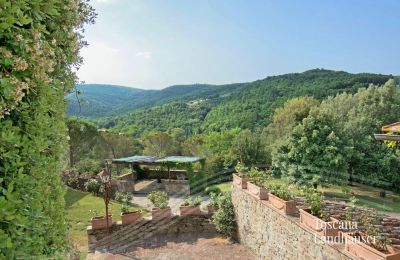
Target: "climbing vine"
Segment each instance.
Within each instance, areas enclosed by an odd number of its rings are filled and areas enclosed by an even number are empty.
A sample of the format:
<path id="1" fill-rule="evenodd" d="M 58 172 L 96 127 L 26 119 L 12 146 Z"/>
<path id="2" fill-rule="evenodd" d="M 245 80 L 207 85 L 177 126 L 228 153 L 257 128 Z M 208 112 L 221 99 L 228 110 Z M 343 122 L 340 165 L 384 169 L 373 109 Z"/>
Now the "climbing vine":
<path id="1" fill-rule="evenodd" d="M 0 0 L 0 259 L 28 259 L 58 254 L 66 249 L 66 230 L 64 216 L 64 190 L 60 176 L 65 157 L 67 134 L 64 122 L 65 104 L 64 95 L 72 90 L 76 77 L 73 71 L 82 62 L 78 52 L 80 48 L 86 45 L 82 35 L 84 23 L 93 23 L 95 13 L 86 0 Z"/>

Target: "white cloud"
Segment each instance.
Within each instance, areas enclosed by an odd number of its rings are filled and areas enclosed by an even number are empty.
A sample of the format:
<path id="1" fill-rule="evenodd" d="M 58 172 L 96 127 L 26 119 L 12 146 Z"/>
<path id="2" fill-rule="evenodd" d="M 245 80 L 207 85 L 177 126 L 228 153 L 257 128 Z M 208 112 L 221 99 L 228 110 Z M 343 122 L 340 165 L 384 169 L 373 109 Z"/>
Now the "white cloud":
<path id="1" fill-rule="evenodd" d="M 140 57 L 146 59 L 151 59 L 152 57 L 152 52 L 146 51 L 139 51 L 141 52 L 137 52 L 135 55 L 136 57 Z"/>

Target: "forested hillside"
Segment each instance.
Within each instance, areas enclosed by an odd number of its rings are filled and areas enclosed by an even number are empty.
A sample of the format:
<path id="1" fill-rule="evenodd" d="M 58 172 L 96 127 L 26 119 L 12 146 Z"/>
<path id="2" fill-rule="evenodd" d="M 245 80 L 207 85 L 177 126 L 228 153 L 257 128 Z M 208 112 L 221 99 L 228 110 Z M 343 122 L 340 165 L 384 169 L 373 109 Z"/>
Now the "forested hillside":
<path id="1" fill-rule="evenodd" d="M 160 90 L 146 90 L 121 86 L 97 84 L 76 85 L 77 93 L 68 94 L 67 99 L 69 100 L 68 111 L 68 115 L 79 116 L 90 118 L 95 118 L 107 116 L 115 116 L 127 113 L 135 109 L 149 108 L 155 105 L 162 104 L 176 100 L 188 100 L 212 96 L 216 94 L 220 94 L 233 89 L 239 84 L 233 85 L 228 85 L 218 86 L 202 84 L 184 85 L 180 85 L 173 86 Z"/>
<path id="2" fill-rule="evenodd" d="M 177 101 L 165 103 L 168 99 L 158 100 L 159 105 L 144 109 L 137 109 L 128 114 L 116 117 L 101 119 L 97 121 L 101 127 L 112 128 L 122 132 L 132 133 L 136 135 L 155 130 L 168 131 L 174 128 L 183 128 L 188 134 L 222 130 L 234 128 L 251 129 L 266 126 L 270 122 L 272 113 L 288 99 L 301 96 L 312 96 L 319 100 L 342 92 L 355 93 L 360 87 L 366 87 L 370 84 L 382 85 L 392 76 L 365 73 L 357 74 L 352 74 L 345 72 L 316 69 L 300 73 L 296 73 L 270 77 L 255 82 L 217 86 L 200 86 L 194 91 L 188 91 L 179 98 L 171 93 L 169 98 Z M 171 89 L 167 88 L 158 92 L 161 93 Z M 173 88 L 174 90 L 184 88 L 184 86 Z M 147 108 L 152 103 L 148 101 Z"/>

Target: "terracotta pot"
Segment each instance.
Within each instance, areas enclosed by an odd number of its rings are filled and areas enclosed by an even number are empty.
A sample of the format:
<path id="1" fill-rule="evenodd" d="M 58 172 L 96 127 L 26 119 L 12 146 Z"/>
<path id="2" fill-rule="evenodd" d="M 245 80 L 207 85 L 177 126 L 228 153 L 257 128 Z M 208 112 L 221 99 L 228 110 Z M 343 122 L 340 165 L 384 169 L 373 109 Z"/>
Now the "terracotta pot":
<path id="1" fill-rule="evenodd" d="M 180 214 L 181 216 L 194 215 L 202 215 L 200 208 L 200 206 L 180 206 Z"/>
<path id="2" fill-rule="evenodd" d="M 239 177 L 238 175 L 234 174 L 233 175 L 233 184 L 237 186 L 243 188 L 241 189 L 246 189 L 247 187 L 247 183 L 248 179 Z"/>
<path id="3" fill-rule="evenodd" d="M 287 215 L 293 215 L 296 211 L 296 204 L 294 200 L 292 200 L 286 201 L 272 194 L 273 193 L 268 193 L 268 199 L 269 201 L 274 207 L 283 212 Z"/>
<path id="4" fill-rule="evenodd" d="M 268 189 L 261 187 L 257 186 L 257 185 L 250 182 L 247 182 L 247 188 L 250 193 L 255 196 L 261 200 L 268 200 Z"/>
<path id="5" fill-rule="evenodd" d="M 139 211 L 135 212 L 133 212 L 121 213 L 121 217 L 122 225 L 126 225 L 134 222 L 142 217 L 142 213 Z"/>
<path id="6" fill-rule="evenodd" d="M 339 226 L 340 222 L 336 219 L 332 218 L 330 220 L 332 221 L 327 221 L 327 222 L 311 214 L 311 211 L 308 209 L 299 209 L 300 215 L 300 223 L 301 223 L 305 226 L 311 229 L 316 233 L 322 236 L 337 237 L 338 237 L 339 231 Z"/>
<path id="7" fill-rule="evenodd" d="M 210 204 L 208 205 L 207 206 L 208 214 L 210 215 L 214 214 L 215 210 L 215 208 Z"/>
<path id="8" fill-rule="evenodd" d="M 396 253 L 386 254 L 377 250 L 374 248 L 365 244 L 365 243 L 358 241 L 360 240 L 355 240 L 355 238 L 348 234 L 341 232 L 342 237 L 344 238 L 345 244 L 345 250 L 351 254 L 359 259 L 368 260 L 386 259 L 387 260 L 400 260 L 400 253 Z"/>
<path id="9" fill-rule="evenodd" d="M 93 230 L 98 229 L 103 229 L 107 228 L 107 221 L 105 216 L 96 216 L 91 219 L 91 223 L 92 227 Z M 108 221 L 109 227 L 113 224 L 112 214 L 111 216 L 109 213 L 108 217 Z"/>
<path id="10" fill-rule="evenodd" d="M 156 208 L 152 208 L 151 212 L 152 214 L 152 218 L 153 220 L 157 219 L 158 220 L 162 219 L 169 218 L 172 216 L 171 208 L 169 207 L 167 207 L 162 209 Z"/>

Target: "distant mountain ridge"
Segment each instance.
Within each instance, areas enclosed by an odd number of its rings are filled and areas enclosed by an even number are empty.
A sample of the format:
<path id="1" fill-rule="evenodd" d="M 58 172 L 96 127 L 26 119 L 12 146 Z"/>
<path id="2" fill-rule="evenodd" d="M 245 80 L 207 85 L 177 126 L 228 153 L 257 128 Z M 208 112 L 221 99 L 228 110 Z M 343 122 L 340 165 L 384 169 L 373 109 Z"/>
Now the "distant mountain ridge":
<path id="1" fill-rule="evenodd" d="M 181 85 L 175 85 L 159 90 L 147 90 L 122 86 L 101 84 L 85 84 L 76 86 L 77 90 L 81 93 L 78 95 L 79 103 L 75 93 L 72 93 L 67 96 L 69 102 L 67 115 L 70 115 L 94 118 L 109 116 L 115 116 L 127 113 L 135 109 L 147 108 L 159 104 L 180 99 L 185 99 L 198 98 L 199 96 L 216 94 L 226 89 L 226 86 L 220 86 L 205 84 Z"/>
<path id="2" fill-rule="evenodd" d="M 254 82 L 222 85 L 215 85 L 201 84 L 172 86 L 161 90 L 144 90 L 117 86 L 89 85 L 77 86 L 83 90 L 82 98 L 88 100 L 88 104 L 82 104 L 82 112 L 78 114 L 77 104 L 72 98 L 71 94 L 67 97 L 72 101 L 69 105 L 69 115 L 77 115 L 94 119 L 100 127 L 113 128 L 122 132 L 127 132 L 139 135 L 144 132 L 155 130 L 168 131 L 174 128 L 183 128 L 188 133 L 195 133 L 233 128 L 252 129 L 265 126 L 269 123 L 274 110 L 290 98 L 302 96 L 312 96 L 320 100 L 327 97 L 343 92 L 355 93 L 360 87 L 366 87 L 370 84 L 381 85 L 394 76 L 388 75 L 365 73 L 353 74 L 342 71 L 336 71 L 321 69 L 314 69 L 300 73 L 294 73 L 268 77 Z"/>

